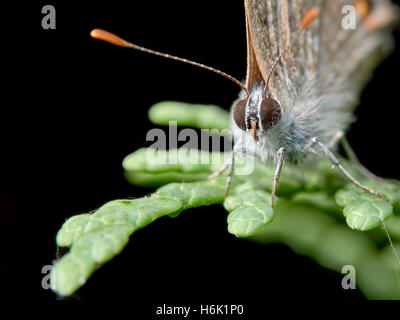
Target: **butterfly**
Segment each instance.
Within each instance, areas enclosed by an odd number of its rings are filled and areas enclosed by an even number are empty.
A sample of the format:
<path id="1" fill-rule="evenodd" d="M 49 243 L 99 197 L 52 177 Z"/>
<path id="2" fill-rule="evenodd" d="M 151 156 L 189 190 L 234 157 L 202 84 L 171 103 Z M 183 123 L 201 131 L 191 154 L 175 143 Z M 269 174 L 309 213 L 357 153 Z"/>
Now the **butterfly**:
<path id="1" fill-rule="evenodd" d="M 245 0 L 247 44 L 247 65 L 246 88 L 232 108 L 232 130 L 235 142 L 234 152 L 242 150 L 250 151 L 265 160 L 274 159 L 277 163 L 272 190 L 272 206 L 274 206 L 275 192 L 285 156 L 291 162 L 313 161 L 326 157 L 352 182 L 366 191 L 384 198 L 381 194 L 363 185 L 346 170 L 331 150 L 335 150 L 340 140 L 349 147 L 344 134 L 353 120 L 352 114 L 362 88 L 372 71 L 374 62 L 381 53 L 390 51 L 392 43 L 390 34 L 383 27 L 393 24 L 397 19 L 397 8 L 386 1 L 342 1 L 334 0 L 306 1 L 291 1 Z M 354 8 L 355 28 L 345 28 L 343 9 Z M 233 155 L 229 164 L 228 191 L 233 169 Z M 378 178 L 363 167 L 362 171 L 370 177 Z M 213 175 L 218 176 L 227 166 Z"/>
<path id="2" fill-rule="evenodd" d="M 345 133 L 353 120 L 353 112 L 362 89 L 371 74 L 377 57 L 383 53 L 388 53 L 392 47 L 392 38 L 386 27 L 394 25 L 398 18 L 397 7 L 385 0 L 355 0 L 351 1 L 329 0 L 244 0 L 247 42 L 247 71 L 245 83 L 221 71 L 198 63 L 152 50 L 130 43 L 111 33 L 97 28 L 90 33 L 92 37 L 120 46 L 126 47 L 187 63 L 215 72 L 231 80 L 241 87 L 241 92 L 231 111 L 231 127 L 234 143 L 230 159 L 223 167 L 212 175 L 211 179 L 220 175 L 228 169 L 225 197 L 227 196 L 233 175 L 235 154 L 242 151 L 254 154 L 264 161 L 276 161 L 276 167 L 272 190 L 271 206 L 274 206 L 276 189 L 285 160 L 297 163 L 317 161 L 326 157 L 353 183 L 367 192 L 385 198 L 382 194 L 363 185 L 345 169 L 334 153 L 340 142 L 346 144 L 350 157 L 354 154 L 345 139 Z M 366 176 L 379 179 L 353 159 Z M 350 27 L 344 22 L 351 22 L 355 22 Z"/>

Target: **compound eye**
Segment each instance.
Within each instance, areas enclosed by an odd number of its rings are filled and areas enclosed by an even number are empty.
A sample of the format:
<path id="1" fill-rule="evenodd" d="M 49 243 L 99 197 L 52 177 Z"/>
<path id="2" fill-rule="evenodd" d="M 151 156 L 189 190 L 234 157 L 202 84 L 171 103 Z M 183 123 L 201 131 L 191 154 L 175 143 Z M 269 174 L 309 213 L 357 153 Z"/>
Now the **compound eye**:
<path id="1" fill-rule="evenodd" d="M 271 98 L 264 98 L 262 101 L 260 109 L 261 125 L 264 131 L 265 130 L 271 129 L 274 127 L 278 124 L 281 118 L 281 108 L 279 104 L 275 99 Z"/>
<path id="2" fill-rule="evenodd" d="M 243 100 L 238 101 L 234 109 L 234 114 L 233 114 L 236 125 L 241 129 L 245 131 L 246 129 L 246 118 L 245 120 L 246 114 L 246 105 L 247 99 L 243 99 Z"/>

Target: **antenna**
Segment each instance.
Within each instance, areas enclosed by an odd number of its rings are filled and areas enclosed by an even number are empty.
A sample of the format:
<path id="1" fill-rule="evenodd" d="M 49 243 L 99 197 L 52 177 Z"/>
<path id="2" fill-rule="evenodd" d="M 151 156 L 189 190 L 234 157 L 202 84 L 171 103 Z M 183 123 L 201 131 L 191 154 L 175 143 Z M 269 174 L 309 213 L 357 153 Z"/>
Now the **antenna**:
<path id="1" fill-rule="evenodd" d="M 100 40 L 110 43 L 114 45 L 133 49 L 158 56 L 174 60 L 193 65 L 197 67 L 211 71 L 224 77 L 232 81 L 242 88 L 248 96 L 248 91 L 246 87 L 238 80 L 232 76 L 226 73 L 214 68 L 189 60 L 175 56 L 163 53 L 146 48 L 129 42 L 110 32 L 100 29 L 93 29 L 90 34 L 91 37 Z"/>

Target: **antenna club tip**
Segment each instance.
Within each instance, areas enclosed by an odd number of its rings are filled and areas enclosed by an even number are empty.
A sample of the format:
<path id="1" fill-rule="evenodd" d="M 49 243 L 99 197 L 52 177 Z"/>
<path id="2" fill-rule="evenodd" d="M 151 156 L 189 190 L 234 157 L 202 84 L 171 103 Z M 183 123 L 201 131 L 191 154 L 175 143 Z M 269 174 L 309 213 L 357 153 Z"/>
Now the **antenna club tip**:
<path id="1" fill-rule="evenodd" d="M 102 29 L 96 28 L 97 29 L 93 29 L 90 33 L 90 36 L 95 39 L 101 40 L 119 46 L 125 47 L 127 46 L 127 42 L 121 38 L 114 34 L 108 31 Z"/>
<path id="2" fill-rule="evenodd" d="M 101 34 L 103 30 L 101 29 L 96 28 L 92 30 L 91 29 L 90 35 L 91 37 L 96 39 L 99 38 L 99 34 Z"/>

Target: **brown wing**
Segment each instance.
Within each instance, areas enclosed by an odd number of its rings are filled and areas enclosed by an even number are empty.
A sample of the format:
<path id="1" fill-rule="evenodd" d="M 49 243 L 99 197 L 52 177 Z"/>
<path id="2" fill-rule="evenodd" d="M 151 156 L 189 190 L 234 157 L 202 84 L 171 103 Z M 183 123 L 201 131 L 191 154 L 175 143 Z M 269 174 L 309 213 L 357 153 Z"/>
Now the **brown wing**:
<path id="1" fill-rule="evenodd" d="M 248 47 L 249 53 L 253 47 L 255 58 L 248 57 L 248 76 L 255 67 L 250 64 L 255 61 L 264 80 L 266 79 L 275 60 L 279 55 L 281 38 L 286 40 L 290 31 L 284 24 L 278 24 L 278 14 L 284 14 L 286 1 L 282 1 L 284 7 L 280 8 L 278 1 L 245 0 L 245 6 L 247 23 Z M 279 96 L 279 89 L 282 81 L 280 76 L 273 76 L 270 83 L 272 91 Z M 283 71 L 280 63 L 276 70 L 279 75 Z M 247 79 L 247 84 L 252 84 L 254 79 Z M 281 37 L 278 37 L 280 31 L 282 32 Z"/>
<path id="2" fill-rule="evenodd" d="M 260 71 L 256 57 L 254 49 L 252 37 L 250 32 L 249 21 L 247 14 L 247 9 L 246 11 L 246 26 L 247 48 L 247 67 L 246 84 L 246 88 L 247 88 L 249 92 L 253 86 L 254 85 L 260 83 L 263 79 L 263 77 Z"/>
<path id="3" fill-rule="evenodd" d="M 249 56 L 248 63 L 256 62 L 261 74 L 265 80 L 277 56 L 282 53 L 281 60 L 271 78 L 270 85 L 272 91 L 281 99 L 292 96 L 294 100 L 306 83 L 313 81 L 322 93 L 330 93 L 344 90 L 340 80 L 351 78 L 354 89 L 359 89 L 372 69 L 371 65 L 361 68 L 370 57 L 376 57 L 375 53 L 381 48 L 387 46 L 389 34 L 379 32 L 379 27 L 390 23 L 395 19 L 396 11 L 387 1 L 377 0 L 372 0 L 372 10 L 363 17 L 363 21 L 358 17 L 357 28 L 353 30 L 343 29 L 342 24 L 343 15 L 342 10 L 344 5 L 352 5 L 356 8 L 363 1 L 357 0 L 244 0 L 248 30 L 248 52 L 253 46 L 255 58 Z M 305 13 L 312 7 L 320 8 L 320 14 L 303 32 L 299 33 L 299 27 Z M 248 77 L 254 73 L 255 66 L 248 65 Z M 247 83 L 251 84 L 256 77 L 248 78 Z"/>
<path id="4" fill-rule="evenodd" d="M 361 90 L 364 84 L 369 77 L 371 72 L 378 62 L 379 58 L 387 54 L 391 47 L 392 41 L 390 33 L 383 29 L 382 27 L 393 24 L 398 18 L 398 9 L 388 1 L 378 0 L 367 1 L 365 0 L 347 0 L 342 2 L 336 1 L 323 1 L 323 5 L 322 9 L 324 14 L 321 21 L 321 29 L 319 33 L 320 41 L 319 67 L 318 70 L 320 74 L 329 74 L 334 75 L 324 83 L 327 91 L 335 90 L 335 86 L 331 85 L 336 81 L 332 78 L 347 79 L 348 89 Z M 345 5 L 351 5 L 356 9 L 357 17 L 356 29 L 345 29 L 342 24 L 344 16 L 349 12 L 342 11 Z"/>

